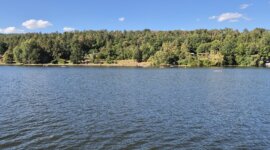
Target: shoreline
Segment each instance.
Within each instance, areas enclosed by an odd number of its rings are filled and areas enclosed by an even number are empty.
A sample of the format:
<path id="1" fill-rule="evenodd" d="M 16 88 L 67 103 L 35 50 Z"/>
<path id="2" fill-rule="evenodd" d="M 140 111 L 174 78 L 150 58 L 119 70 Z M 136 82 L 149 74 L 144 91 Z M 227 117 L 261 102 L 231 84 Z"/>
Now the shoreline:
<path id="1" fill-rule="evenodd" d="M 95 64 L 8 64 L 0 63 L 0 67 L 3 66 L 13 66 L 32 67 L 101 67 L 108 68 L 112 67 L 127 68 L 268 68 L 270 67 L 265 67 L 247 66 L 209 66 L 197 66 L 179 65 L 170 65 L 154 66 L 147 64 L 139 63 L 135 65 L 133 64 Z"/>
<path id="2" fill-rule="evenodd" d="M 0 66 L 27 66 L 32 67 L 30 66 L 35 67 L 35 66 L 38 67 L 126 67 L 143 68 L 152 68 L 152 66 L 150 65 L 140 65 L 142 64 L 135 65 L 131 65 L 115 64 L 6 64 L 0 63 Z"/>

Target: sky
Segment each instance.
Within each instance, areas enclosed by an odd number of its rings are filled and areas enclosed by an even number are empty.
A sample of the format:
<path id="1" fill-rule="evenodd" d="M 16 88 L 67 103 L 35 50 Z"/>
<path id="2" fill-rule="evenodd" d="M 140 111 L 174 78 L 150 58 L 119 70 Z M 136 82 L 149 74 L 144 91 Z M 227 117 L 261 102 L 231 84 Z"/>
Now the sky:
<path id="1" fill-rule="evenodd" d="M 270 29 L 270 0 L 1 0 L 0 19 L 0 33 L 17 33 L 40 32 L 48 33 L 49 32 L 71 32 L 75 30 L 141 30 L 145 29 L 158 30 L 183 30 L 206 29 L 216 29 L 231 28 L 240 30 L 247 29 L 251 30 L 255 28 L 263 28 Z"/>

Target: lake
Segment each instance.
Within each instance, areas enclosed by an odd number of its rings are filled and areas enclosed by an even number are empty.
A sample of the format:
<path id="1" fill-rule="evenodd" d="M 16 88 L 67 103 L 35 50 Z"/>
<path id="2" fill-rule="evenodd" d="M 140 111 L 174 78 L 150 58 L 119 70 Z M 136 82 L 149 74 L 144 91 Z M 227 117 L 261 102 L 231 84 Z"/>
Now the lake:
<path id="1" fill-rule="evenodd" d="M 270 148 L 270 69 L 262 68 L 196 68 L 182 69 L 176 68 L 160 69 L 150 68 L 146 69 L 134 68 L 103 68 L 69 67 L 64 68 L 56 67 L 15 67 L 1 66 L 0 74 L 0 149 L 125 149 L 230 149 L 265 149 Z"/>

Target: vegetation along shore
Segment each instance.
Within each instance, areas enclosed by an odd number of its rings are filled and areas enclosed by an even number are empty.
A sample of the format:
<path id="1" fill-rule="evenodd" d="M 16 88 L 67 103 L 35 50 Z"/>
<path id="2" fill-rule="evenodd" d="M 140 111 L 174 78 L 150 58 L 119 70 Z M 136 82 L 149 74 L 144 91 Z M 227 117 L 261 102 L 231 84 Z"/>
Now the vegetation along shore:
<path id="1" fill-rule="evenodd" d="M 0 63 L 4 64 L 27 65 L 31 64 L 63 65 L 100 66 L 123 66 L 130 67 L 169 66 L 265 66 L 269 62 L 270 54 L 270 31 L 265 29 L 258 28 L 251 31 L 246 30 L 240 31 L 226 28 L 219 30 L 205 30 L 205 29 L 190 31 L 182 31 L 178 30 L 172 31 L 152 31 L 147 29 L 142 31 L 106 31 L 108 30 L 56 33 L 38 33 L 16 34 L 0 34 Z"/>

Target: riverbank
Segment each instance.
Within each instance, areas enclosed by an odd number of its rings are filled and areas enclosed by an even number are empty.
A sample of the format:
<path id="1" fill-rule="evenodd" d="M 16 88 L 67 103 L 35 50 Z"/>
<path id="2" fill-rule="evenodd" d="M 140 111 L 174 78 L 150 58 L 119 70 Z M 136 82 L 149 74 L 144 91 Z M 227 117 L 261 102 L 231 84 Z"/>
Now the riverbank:
<path id="1" fill-rule="evenodd" d="M 152 67 L 150 63 L 146 62 L 142 62 L 140 63 L 133 61 L 118 61 L 117 63 L 111 64 L 106 63 L 102 64 L 96 64 L 92 63 L 86 64 L 10 64 L 0 63 L 0 66 L 30 66 L 47 67 L 132 67 L 145 68 Z"/>
<path id="2" fill-rule="evenodd" d="M 254 66 L 246 66 L 236 65 L 218 66 L 198 66 L 180 65 L 168 65 L 154 66 L 150 64 L 152 63 L 146 62 L 138 62 L 131 60 L 119 60 L 121 61 L 117 61 L 117 63 L 110 64 L 108 63 L 104 63 L 96 64 L 92 63 L 84 64 L 74 64 L 70 63 L 64 64 L 20 64 L 16 63 L 12 64 L 8 64 L 2 63 L 0 61 L 0 66 L 21 66 L 46 67 L 123 67 L 140 68 L 210 68 L 221 68 L 226 67 L 233 68 L 237 67 L 238 68 L 254 68 Z M 264 66 L 267 68 L 270 68 L 268 67 Z"/>
<path id="3" fill-rule="evenodd" d="M 105 67 L 117 67 L 134 68 L 270 68 L 270 67 L 263 67 L 245 66 L 193 66 L 175 65 L 155 66 L 147 65 L 143 64 L 135 65 L 130 65 L 112 64 L 6 64 L 0 63 L 0 66 L 17 66 L 34 67 Z"/>

